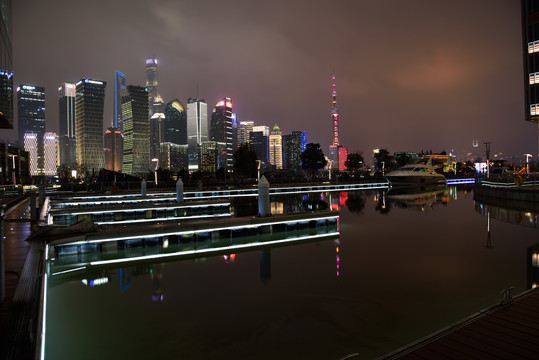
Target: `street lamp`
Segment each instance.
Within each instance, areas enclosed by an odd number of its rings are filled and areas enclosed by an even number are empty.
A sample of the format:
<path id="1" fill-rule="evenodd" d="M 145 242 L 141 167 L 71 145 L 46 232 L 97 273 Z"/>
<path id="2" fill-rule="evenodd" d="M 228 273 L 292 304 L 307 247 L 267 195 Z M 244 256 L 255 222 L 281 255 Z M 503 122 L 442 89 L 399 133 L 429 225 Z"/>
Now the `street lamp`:
<path id="1" fill-rule="evenodd" d="M 153 157 L 152 162 L 155 162 L 154 177 L 155 181 L 155 185 L 157 185 L 158 184 L 157 173 L 159 159 L 158 158 L 154 158 Z"/>
<path id="2" fill-rule="evenodd" d="M 529 157 L 533 157 L 532 156 L 531 154 L 524 154 L 525 157 L 526 155 L 526 173 L 529 174 Z"/>

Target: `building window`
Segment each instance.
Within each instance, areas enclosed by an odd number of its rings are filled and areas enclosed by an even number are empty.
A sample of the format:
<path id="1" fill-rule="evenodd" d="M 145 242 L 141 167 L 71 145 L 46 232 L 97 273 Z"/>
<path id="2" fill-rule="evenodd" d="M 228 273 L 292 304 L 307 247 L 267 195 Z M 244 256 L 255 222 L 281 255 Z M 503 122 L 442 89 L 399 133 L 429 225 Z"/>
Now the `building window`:
<path id="1" fill-rule="evenodd" d="M 537 73 L 533 73 L 529 74 L 529 83 L 530 85 L 539 84 L 539 72 L 535 72 Z"/>
<path id="2" fill-rule="evenodd" d="M 539 115 L 539 104 L 534 104 L 530 105 L 530 115 L 533 116 Z"/>
<path id="3" fill-rule="evenodd" d="M 539 52 L 539 40 L 537 41 L 536 41 L 528 43 L 528 53 L 530 54 L 534 53 Z"/>

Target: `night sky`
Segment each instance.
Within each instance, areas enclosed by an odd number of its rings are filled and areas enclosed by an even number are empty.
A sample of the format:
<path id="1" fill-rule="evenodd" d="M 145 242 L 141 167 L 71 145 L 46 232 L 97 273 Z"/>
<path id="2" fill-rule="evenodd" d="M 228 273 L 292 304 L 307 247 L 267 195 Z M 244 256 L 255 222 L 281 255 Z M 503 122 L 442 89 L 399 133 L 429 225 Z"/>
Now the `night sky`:
<path id="1" fill-rule="evenodd" d="M 114 69 L 125 73 L 129 84 L 145 85 L 145 59 L 155 56 L 159 59 L 159 91 L 166 103 L 176 97 L 186 105 L 188 97 L 197 97 L 205 98 L 210 112 L 221 97 L 230 96 L 239 121 L 253 120 L 256 125 L 279 125 L 285 135 L 294 130 L 308 131 L 308 142 L 319 142 L 325 154 L 333 138 L 329 112 L 331 105 L 331 77 L 333 70 L 337 78 L 338 105 L 340 109 L 341 144 L 370 156 L 373 148 L 387 148 L 390 152 L 431 150 L 435 152 L 454 150 L 459 156 L 472 151 L 472 140 L 477 139 L 484 155 L 484 142 L 492 140 L 491 151 L 508 155 L 537 154 L 537 125 L 524 121 L 520 2 L 513 0 L 454 1 L 420 0 L 352 0 L 348 1 L 286 0 L 259 1 L 247 0 L 213 1 L 207 0 L 185 1 L 111 0 L 103 1 L 13 0 L 13 47 L 15 83 L 46 87 L 46 131 L 58 131 L 57 87 L 64 82 L 76 82 L 84 77 L 107 81 L 104 126 L 112 121 Z M 16 131 L 9 131 L 8 139 L 15 140 Z"/>

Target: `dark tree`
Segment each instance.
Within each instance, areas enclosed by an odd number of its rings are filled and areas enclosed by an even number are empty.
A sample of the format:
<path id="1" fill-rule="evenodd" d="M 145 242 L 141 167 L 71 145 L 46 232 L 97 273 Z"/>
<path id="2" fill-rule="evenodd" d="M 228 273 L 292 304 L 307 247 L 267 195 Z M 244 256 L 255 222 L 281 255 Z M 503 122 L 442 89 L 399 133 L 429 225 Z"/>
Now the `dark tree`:
<path id="1" fill-rule="evenodd" d="M 186 185 L 188 184 L 190 179 L 190 175 L 187 169 L 182 169 L 178 171 L 177 176 L 177 177 L 182 179 L 182 182 Z"/>
<path id="2" fill-rule="evenodd" d="M 360 170 L 363 166 L 364 162 L 364 160 L 361 152 L 353 152 L 348 154 L 347 159 L 345 163 L 345 165 L 348 169 L 352 171 L 356 171 Z"/>
<path id="3" fill-rule="evenodd" d="M 241 177 L 253 178 L 256 177 L 257 171 L 257 156 L 255 151 L 251 149 L 250 144 L 244 142 L 234 153 L 234 168 L 237 174 Z"/>
<path id="4" fill-rule="evenodd" d="M 320 147 L 319 143 L 307 143 L 305 151 L 301 154 L 302 168 L 307 171 L 308 171 L 311 176 L 320 169 L 324 168 L 327 164 L 327 161 Z"/>
<path id="5" fill-rule="evenodd" d="M 382 168 L 384 168 L 385 172 L 390 171 L 393 167 L 393 158 L 390 154 L 386 149 L 380 149 L 374 156 L 375 162 L 375 166 L 377 170 L 377 172 L 382 172 Z"/>

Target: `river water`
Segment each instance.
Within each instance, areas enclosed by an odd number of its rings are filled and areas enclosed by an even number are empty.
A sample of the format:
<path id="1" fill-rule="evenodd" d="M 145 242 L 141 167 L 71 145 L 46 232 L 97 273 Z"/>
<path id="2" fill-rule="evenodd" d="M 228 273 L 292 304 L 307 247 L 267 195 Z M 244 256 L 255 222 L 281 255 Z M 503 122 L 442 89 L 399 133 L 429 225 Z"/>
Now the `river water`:
<path id="1" fill-rule="evenodd" d="M 499 291 L 514 286 L 514 294 L 527 290 L 537 280 L 530 278 L 528 249 L 539 243 L 537 214 L 522 212 L 519 224 L 491 218 L 487 206 L 473 202 L 473 192 L 465 188 L 447 187 L 411 197 L 397 192 L 356 192 L 310 195 L 309 199 L 322 200 L 340 211 L 340 237 L 263 250 L 157 263 L 145 262 L 129 267 L 104 267 L 90 270 L 61 282 L 49 281 L 46 314 L 45 359 L 340 359 L 351 354 L 360 354 L 353 359 L 374 359 L 501 301 Z M 306 206 L 303 196 L 272 199 L 272 213 L 293 211 Z M 235 205 L 237 213 L 248 213 L 257 207 L 245 203 Z"/>

